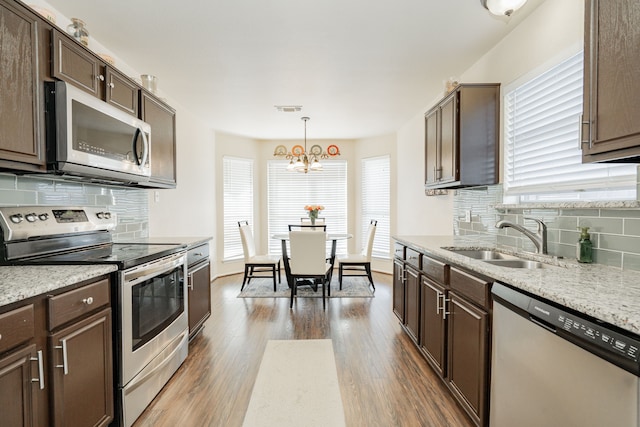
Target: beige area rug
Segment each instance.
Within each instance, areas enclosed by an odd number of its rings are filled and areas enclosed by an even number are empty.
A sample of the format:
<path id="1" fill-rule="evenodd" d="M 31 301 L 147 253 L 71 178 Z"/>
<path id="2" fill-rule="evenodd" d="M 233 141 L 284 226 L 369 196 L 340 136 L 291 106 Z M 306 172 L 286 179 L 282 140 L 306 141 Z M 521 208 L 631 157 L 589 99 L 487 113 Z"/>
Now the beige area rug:
<path id="1" fill-rule="evenodd" d="M 251 279 L 250 283 L 244 286 L 244 290 L 237 296 L 240 298 L 290 298 L 290 291 L 284 273 L 282 275 L 282 283 L 278 283 L 276 292 L 273 291 L 273 282 L 271 278 L 263 279 L 264 278 Z M 347 277 L 343 278 L 343 289 L 339 291 L 339 283 L 335 274 L 331 283 L 331 298 L 365 297 L 366 298 L 374 297 L 373 289 L 370 285 L 367 278 L 357 277 Z M 303 297 L 322 297 L 322 292 L 320 286 L 316 292 L 309 286 L 298 286 L 297 291 L 298 296 Z"/>
<path id="2" fill-rule="evenodd" d="M 340 427 L 345 426 L 344 411 L 339 386 L 332 342 L 328 338 L 318 340 L 268 340 L 244 420 L 243 427 Z"/>

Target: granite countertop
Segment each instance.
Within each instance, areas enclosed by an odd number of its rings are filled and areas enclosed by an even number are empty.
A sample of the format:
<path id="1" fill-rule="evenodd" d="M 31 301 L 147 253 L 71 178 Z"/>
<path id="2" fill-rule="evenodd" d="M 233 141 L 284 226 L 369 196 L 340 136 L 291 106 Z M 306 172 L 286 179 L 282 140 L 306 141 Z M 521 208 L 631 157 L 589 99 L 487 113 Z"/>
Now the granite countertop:
<path id="1" fill-rule="evenodd" d="M 533 254 L 517 253 L 499 249 L 501 252 L 515 254 L 520 257 L 552 264 L 539 269 L 522 269 L 497 266 L 443 249 L 448 248 L 490 249 L 457 236 L 393 236 L 395 240 L 418 251 L 450 263 L 455 264 L 526 291 L 637 334 L 640 334 L 640 272 L 624 270 L 596 264 L 581 264 L 573 260 L 565 260 Z"/>
<path id="2" fill-rule="evenodd" d="M 118 270 L 115 265 L 86 265 L 64 266 L 0 266 L 0 307 L 32 297 L 49 292 Z"/>
<path id="3" fill-rule="evenodd" d="M 119 240 L 115 238 L 114 243 L 118 243 L 159 244 L 175 244 L 186 245 L 188 249 L 195 247 L 212 240 L 212 237 L 206 237 L 188 236 L 186 237 L 152 237 L 133 239 L 125 239 Z"/>

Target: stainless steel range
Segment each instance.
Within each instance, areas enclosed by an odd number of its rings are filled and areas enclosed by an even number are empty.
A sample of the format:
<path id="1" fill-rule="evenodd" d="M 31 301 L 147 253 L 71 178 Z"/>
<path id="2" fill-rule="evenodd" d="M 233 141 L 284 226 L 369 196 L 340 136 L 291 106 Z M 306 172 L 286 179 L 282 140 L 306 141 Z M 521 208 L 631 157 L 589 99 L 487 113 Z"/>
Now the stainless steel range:
<path id="1" fill-rule="evenodd" d="M 188 350 L 188 323 L 186 289 L 183 282 L 187 275 L 185 245 L 130 243 L 113 243 L 111 232 L 117 226 L 116 216 L 105 209 L 89 207 L 26 206 L 22 207 L 0 207 L 0 228 L 2 232 L 0 251 L 0 263 L 5 265 L 90 264 L 115 264 L 119 269 L 114 275 L 112 291 L 114 306 L 114 369 L 116 389 L 116 425 L 131 426 L 186 358 Z"/>

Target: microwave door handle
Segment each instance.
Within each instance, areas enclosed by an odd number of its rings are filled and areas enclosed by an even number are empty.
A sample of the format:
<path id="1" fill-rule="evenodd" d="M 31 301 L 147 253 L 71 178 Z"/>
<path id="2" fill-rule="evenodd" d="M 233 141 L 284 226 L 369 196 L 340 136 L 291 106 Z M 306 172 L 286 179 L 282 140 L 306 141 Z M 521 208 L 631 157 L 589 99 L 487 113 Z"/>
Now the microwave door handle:
<path id="1" fill-rule="evenodd" d="M 148 138 L 146 133 L 142 130 L 138 128 L 138 131 L 141 133 L 144 147 L 143 148 L 143 156 L 142 160 L 140 164 L 143 169 L 147 162 L 149 155 L 150 148 Z"/>
<path id="2" fill-rule="evenodd" d="M 137 144 L 138 146 L 138 137 L 141 132 L 141 128 L 136 128 L 133 138 L 132 145 L 132 149 L 137 166 L 138 165 L 142 165 L 140 158 L 138 155 Z M 144 154 L 143 152 L 143 156 L 144 158 Z"/>

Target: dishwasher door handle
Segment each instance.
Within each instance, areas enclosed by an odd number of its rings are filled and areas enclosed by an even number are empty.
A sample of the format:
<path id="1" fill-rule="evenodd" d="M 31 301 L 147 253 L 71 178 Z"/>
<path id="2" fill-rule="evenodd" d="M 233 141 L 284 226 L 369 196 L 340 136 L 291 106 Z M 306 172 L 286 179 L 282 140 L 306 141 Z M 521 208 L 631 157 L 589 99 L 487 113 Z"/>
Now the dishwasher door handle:
<path id="1" fill-rule="evenodd" d="M 535 318 L 536 317 L 529 316 L 529 320 L 539 326 L 555 334 L 557 332 L 556 328 L 550 326 Z"/>

